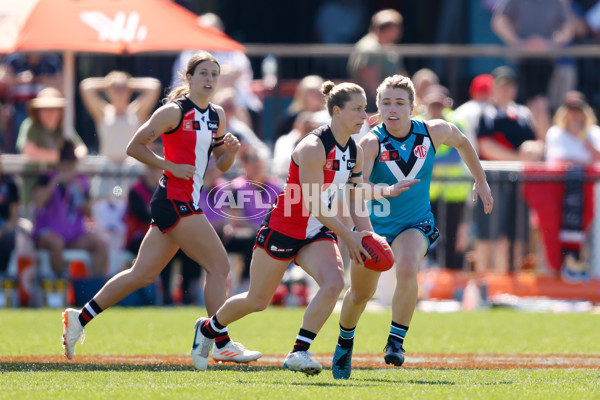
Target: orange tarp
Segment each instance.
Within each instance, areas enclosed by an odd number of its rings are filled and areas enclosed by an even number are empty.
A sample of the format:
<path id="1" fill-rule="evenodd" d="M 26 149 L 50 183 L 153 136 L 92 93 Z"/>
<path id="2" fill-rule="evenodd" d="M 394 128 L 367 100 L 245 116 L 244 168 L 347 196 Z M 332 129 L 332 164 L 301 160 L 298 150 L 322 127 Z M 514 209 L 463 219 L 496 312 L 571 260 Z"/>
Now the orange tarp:
<path id="1" fill-rule="evenodd" d="M 531 272 L 524 272 L 509 274 L 497 274 L 489 273 L 478 278 L 471 273 L 436 268 L 423 271 L 419 273 L 419 286 L 423 292 L 422 288 L 427 287 L 428 297 L 432 299 L 453 299 L 456 292 L 464 289 L 469 279 L 475 279 L 480 285 L 485 284 L 488 296 L 503 294 L 510 294 L 521 297 L 546 297 L 556 299 L 579 300 L 587 300 L 593 302 L 600 302 L 600 279 L 594 279 L 581 283 L 567 283 L 559 278 L 539 276 Z"/>
<path id="2" fill-rule="evenodd" d="M 195 14 L 169 0 L 0 0 L 0 52 L 27 51 L 65 51 L 128 54 L 144 52 L 173 51 L 188 49 L 201 49 L 210 51 L 223 50 L 244 50 L 243 46 L 216 29 L 199 26 Z"/>

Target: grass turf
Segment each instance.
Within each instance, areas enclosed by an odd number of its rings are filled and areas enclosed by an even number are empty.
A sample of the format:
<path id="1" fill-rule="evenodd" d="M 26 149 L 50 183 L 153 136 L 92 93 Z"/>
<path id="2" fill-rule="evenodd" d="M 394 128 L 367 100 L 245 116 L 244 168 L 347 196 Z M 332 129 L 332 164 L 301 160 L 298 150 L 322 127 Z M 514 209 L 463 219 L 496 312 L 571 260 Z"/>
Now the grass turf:
<path id="1" fill-rule="evenodd" d="M 92 365 L 78 364 L 74 363 L 0 363 L 0 398 L 14 399 L 93 398 L 239 398 L 243 399 L 291 396 L 295 399 L 334 398 L 352 399 L 385 398 L 456 399 L 473 398 L 565 399 L 599 398 L 600 374 L 597 370 L 542 369 L 538 370 L 491 370 L 355 369 L 349 381 L 334 381 L 328 368 L 319 376 L 310 378 L 277 368 L 249 368 L 242 366 L 213 366 L 204 372 L 197 372 L 187 365 Z M 545 353 L 600 354 L 600 342 L 596 339 L 600 330 L 600 316 L 591 314 L 535 314 L 504 310 L 492 310 L 480 312 L 443 314 L 416 313 L 407 338 L 407 352 L 496 353 Z M 114 308 L 102 314 L 86 328 L 87 338 L 84 345 L 77 345 L 75 354 L 187 354 L 193 338 L 193 325 L 196 318 L 206 314 L 202 308 Z M 53 355 L 62 353 L 60 310 L 0 310 L 0 355 Z M 266 354 L 285 353 L 291 349 L 304 309 L 270 308 L 264 312 L 251 315 L 231 325 L 230 333 L 234 339 Z M 381 353 L 389 330 L 390 316 L 388 312 L 365 312 L 357 330 L 355 352 Z M 338 314 L 334 312 L 310 349 L 318 353 L 332 353 L 336 341 Z"/>

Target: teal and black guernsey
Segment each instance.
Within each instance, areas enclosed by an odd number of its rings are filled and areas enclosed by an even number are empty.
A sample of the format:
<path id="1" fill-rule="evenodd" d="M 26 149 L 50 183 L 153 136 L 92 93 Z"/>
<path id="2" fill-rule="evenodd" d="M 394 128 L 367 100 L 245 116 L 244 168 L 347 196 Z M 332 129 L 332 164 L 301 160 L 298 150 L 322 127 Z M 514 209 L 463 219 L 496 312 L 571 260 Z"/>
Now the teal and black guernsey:
<path id="1" fill-rule="evenodd" d="M 430 185 L 435 155 L 435 149 L 428 131 L 423 121 L 411 119 L 411 132 L 403 138 L 396 138 L 388 133 L 383 122 L 370 131 L 377 136 L 379 143 L 379 153 L 375 160 L 369 180 L 374 184 L 392 185 L 402 180 L 411 179 L 421 179 L 408 190 L 395 197 L 389 197 L 379 200 L 368 201 L 367 205 L 370 213 L 370 218 L 375 232 L 391 240 L 408 227 L 422 222 L 429 221 L 434 225 L 434 220 L 430 203 Z"/>

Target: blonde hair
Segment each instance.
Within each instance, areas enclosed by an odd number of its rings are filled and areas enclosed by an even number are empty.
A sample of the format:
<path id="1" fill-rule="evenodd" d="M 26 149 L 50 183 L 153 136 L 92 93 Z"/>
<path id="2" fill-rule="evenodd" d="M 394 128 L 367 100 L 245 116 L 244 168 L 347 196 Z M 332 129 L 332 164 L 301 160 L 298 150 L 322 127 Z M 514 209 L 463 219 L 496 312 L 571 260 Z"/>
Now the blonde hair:
<path id="1" fill-rule="evenodd" d="M 304 99 L 306 92 L 312 89 L 317 90 L 321 90 L 323 82 L 323 77 L 316 75 L 307 75 L 299 82 L 294 93 L 294 96 L 292 101 L 288 107 L 289 111 L 297 113 L 304 110 L 306 108 L 306 104 L 304 103 Z"/>
<path id="2" fill-rule="evenodd" d="M 387 77 L 378 87 L 377 90 L 376 104 L 378 109 L 380 105 L 380 98 L 383 92 L 388 88 L 396 89 L 395 88 L 406 90 L 408 94 L 410 106 L 413 107 L 415 99 L 415 89 L 413 83 L 410 78 L 399 74 Z"/>
<path id="3" fill-rule="evenodd" d="M 344 109 L 345 104 L 350 101 L 352 95 L 357 94 L 365 96 L 365 92 L 363 88 L 356 84 L 348 82 L 344 82 L 336 85 L 331 81 L 325 81 L 321 88 L 321 92 L 326 98 L 326 107 L 330 116 L 333 116 L 333 107 L 337 106 Z"/>
<path id="4" fill-rule="evenodd" d="M 129 73 L 122 71 L 115 70 L 110 72 L 105 76 L 105 80 L 109 81 L 111 85 L 113 85 L 126 84 L 127 82 L 131 77 Z"/>
<path id="5" fill-rule="evenodd" d="M 403 18 L 401 14 L 397 10 L 393 9 L 385 9 L 379 11 L 372 16 L 370 26 L 370 30 L 373 31 L 384 29 L 389 26 L 393 25 L 400 26 L 403 24 Z"/>
<path id="6" fill-rule="evenodd" d="M 596 125 L 598 121 L 596 116 L 592 108 L 587 103 L 583 103 L 579 106 L 584 115 L 584 130 L 587 130 L 591 125 Z M 569 107 L 567 104 L 564 104 L 559 107 L 555 113 L 553 120 L 553 124 L 561 128 L 566 130 L 567 126 L 567 121 L 566 117 Z"/>
<path id="7" fill-rule="evenodd" d="M 185 69 L 179 72 L 179 75 L 183 83 L 176 87 L 171 90 L 165 98 L 164 103 L 168 103 L 173 101 L 178 98 L 190 92 L 190 88 L 187 79 L 187 74 L 193 75 L 197 66 L 201 63 L 205 61 L 211 61 L 218 65 L 220 74 L 220 65 L 215 57 L 211 53 L 204 51 L 199 51 L 192 56 L 189 60 Z"/>

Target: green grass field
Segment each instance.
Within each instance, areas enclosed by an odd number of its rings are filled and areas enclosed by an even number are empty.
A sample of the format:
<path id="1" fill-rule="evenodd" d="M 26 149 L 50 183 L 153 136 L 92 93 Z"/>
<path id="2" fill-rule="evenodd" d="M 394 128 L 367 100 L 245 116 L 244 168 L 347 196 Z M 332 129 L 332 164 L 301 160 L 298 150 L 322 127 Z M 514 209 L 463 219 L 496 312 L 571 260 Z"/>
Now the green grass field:
<path id="1" fill-rule="evenodd" d="M 77 355 L 187 355 L 193 339 L 193 325 L 196 318 L 206 314 L 202 308 L 115 308 L 103 313 L 86 328 L 87 338 L 83 345 L 77 344 L 75 359 L 69 362 L 0 362 L 0 399 L 61 399 L 66 398 L 97 399 L 170 398 L 253 399 L 257 398 L 330 399 L 412 398 L 425 399 L 600 399 L 600 369 L 525 369 L 521 370 L 399 369 L 379 368 L 354 369 L 350 381 L 335 381 L 328 367 L 316 378 L 295 374 L 277 367 L 225 365 L 211 365 L 206 372 L 195 371 L 191 365 L 93 364 L 77 363 Z M 439 314 L 416 313 L 405 345 L 410 359 L 410 353 L 457 353 L 600 354 L 600 314 L 535 314 L 502 309 L 467 313 Z M 18 310 L 0 310 L 0 356 L 55 356 L 61 353 L 61 310 Z M 230 326 L 230 335 L 250 348 L 259 350 L 266 354 L 285 354 L 290 350 L 300 325 L 303 309 L 270 308 L 264 312 L 248 316 Z M 390 312 L 366 312 L 357 330 L 354 353 L 382 354 L 390 320 Z M 332 353 L 336 342 L 338 314 L 334 313 L 318 336 L 311 349 L 316 353 Z"/>

